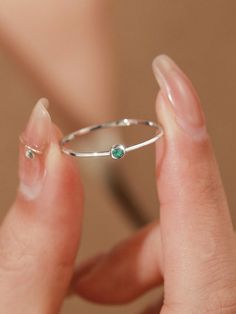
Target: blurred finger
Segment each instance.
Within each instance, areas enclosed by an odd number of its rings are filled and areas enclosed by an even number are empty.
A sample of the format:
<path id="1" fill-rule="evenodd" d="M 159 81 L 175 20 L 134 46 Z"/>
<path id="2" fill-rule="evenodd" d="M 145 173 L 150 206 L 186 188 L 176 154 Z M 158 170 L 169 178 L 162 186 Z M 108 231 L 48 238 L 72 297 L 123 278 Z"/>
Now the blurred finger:
<path id="1" fill-rule="evenodd" d="M 163 305 L 163 299 L 162 297 L 159 301 L 149 306 L 142 312 L 140 313 L 143 314 L 159 314 L 161 311 L 161 309 Z"/>
<path id="2" fill-rule="evenodd" d="M 158 223 L 153 223 L 140 231 L 131 238 L 122 242 L 112 249 L 109 253 L 93 258 L 85 263 L 78 271 L 74 280 L 74 291 L 81 296 L 94 302 L 114 304 L 125 303 L 134 299 L 156 286 L 162 283 L 162 265 L 160 232 Z"/>

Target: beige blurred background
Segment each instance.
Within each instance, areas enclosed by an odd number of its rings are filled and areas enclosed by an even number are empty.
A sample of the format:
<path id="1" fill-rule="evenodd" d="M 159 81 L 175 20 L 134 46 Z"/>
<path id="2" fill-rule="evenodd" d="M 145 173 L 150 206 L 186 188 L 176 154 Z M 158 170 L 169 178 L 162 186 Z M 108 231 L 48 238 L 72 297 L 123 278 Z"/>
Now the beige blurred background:
<path id="1" fill-rule="evenodd" d="M 103 8 L 106 12 L 113 61 L 115 65 L 112 74 L 113 86 L 110 106 L 116 106 L 115 114 L 108 111 L 108 117 L 126 117 L 156 119 L 154 105 L 157 88 L 151 69 L 151 62 L 155 55 L 165 53 L 172 57 L 187 73 L 196 87 L 202 100 L 208 123 L 208 128 L 213 140 L 217 157 L 220 164 L 223 179 L 233 217 L 236 223 L 235 163 L 236 159 L 236 143 L 235 138 L 236 128 L 235 119 L 236 113 L 235 98 L 236 82 L 235 78 L 236 68 L 236 22 L 235 18 L 236 4 L 234 0 L 221 1 L 217 0 L 200 1 L 174 0 L 110 0 Z M 95 159 L 78 161 L 85 187 L 85 218 L 81 249 L 78 255 L 78 261 L 107 248 L 136 231 L 134 224 L 125 214 L 128 210 L 112 191 L 107 176 L 106 165 L 108 165 L 114 180 L 125 178 L 124 185 L 135 205 L 147 221 L 158 217 L 158 203 L 156 193 L 154 171 L 154 146 L 130 153 L 125 159 L 118 162 L 102 161 Z M 18 135 L 23 129 L 35 101 L 40 97 L 48 95 L 48 91 L 12 52 L 3 41 L 0 45 L 0 106 L 1 162 L 0 169 L 1 215 L 3 216 L 13 200 L 17 184 L 17 161 Z M 139 313 L 148 304 L 155 300 L 159 292 L 155 291 L 137 301 L 125 306 L 112 307 L 95 305 L 74 297 L 65 302 L 62 314 L 84 313 L 92 314 Z M 72 131 L 76 123 L 64 108 L 53 103 L 50 108 L 53 118 L 60 126 L 64 132 Z M 139 133 L 126 134 L 127 139 L 138 139 Z M 94 104 L 94 112 L 99 111 Z M 77 127 L 83 124 L 80 120 Z M 83 116 L 81 110 L 81 121 Z"/>

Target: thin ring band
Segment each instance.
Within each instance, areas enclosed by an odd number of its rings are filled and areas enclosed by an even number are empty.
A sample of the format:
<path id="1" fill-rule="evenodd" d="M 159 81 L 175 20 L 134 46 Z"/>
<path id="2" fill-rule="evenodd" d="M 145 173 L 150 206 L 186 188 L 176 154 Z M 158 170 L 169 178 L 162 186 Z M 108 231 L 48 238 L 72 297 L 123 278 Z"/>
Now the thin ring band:
<path id="1" fill-rule="evenodd" d="M 101 124 L 94 125 L 82 128 L 65 136 L 60 142 L 61 148 L 64 153 L 71 156 L 78 157 L 101 157 L 110 156 L 114 159 L 119 159 L 124 156 L 128 152 L 140 148 L 155 142 L 162 137 L 163 133 L 162 127 L 153 121 L 137 119 L 130 119 L 126 118 L 119 120 L 106 122 Z M 150 139 L 137 144 L 125 147 L 123 144 L 114 144 L 110 149 L 105 151 L 85 152 L 81 152 L 75 151 L 69 148 L 65 147 L 65 145 L 80 136 L 96 130 L 113 127 L 126 127 L 132 125 L 140 125 L 140 124 L 155 128 L 157 131 L 156 135 Z"/>
<path id="2" fill-rule="evenodd" d="M 20 136 L 19 138 L 20 142 L 24 145 L 25 149 L 25 157 L 29 159 L 34 159 L 36 155 L 41 155 L 43 152 L 26 144 L 25 143 L 22 137 Z"/>

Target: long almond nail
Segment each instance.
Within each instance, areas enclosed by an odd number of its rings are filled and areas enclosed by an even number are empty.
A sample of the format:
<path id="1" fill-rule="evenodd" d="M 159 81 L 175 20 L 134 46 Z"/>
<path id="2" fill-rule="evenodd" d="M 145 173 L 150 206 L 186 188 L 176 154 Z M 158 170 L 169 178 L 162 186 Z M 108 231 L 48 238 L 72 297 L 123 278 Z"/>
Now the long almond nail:
<path id="1" fill-rule="evenodd" d="M 203 112 L 200 105 L 200 102 L 194 89 L 191 83 L 186 76 L 168 56 L 162 55 L 154 59 L 153 64 L 153 70 L 156 78 L 162 90 L 167 96 L 174 110 L 176 117 L 177 122 L 186 129 L 191 130 L 189 131 L 199 129 L 205 126 L 205 120 Z"/>
<path id="2" fill-rule="evenodd" d="M 23 193 L 26 198 L 31 199 L 36 198 L 40 191 L 42 187 L 45 170 L 45 158 L 50 141 L 51 135 L 51 119 L 49 114 L 46 108 L 48 107 L 48 101 L 43 98 L 38 101 L 33 110 L 30 117 L 27 125 L 24 131 L 20 137 L 21 141 L 20 145 L 19 168 L 19 174 L 20 182 L 19 189 L 21 193 Z"/>

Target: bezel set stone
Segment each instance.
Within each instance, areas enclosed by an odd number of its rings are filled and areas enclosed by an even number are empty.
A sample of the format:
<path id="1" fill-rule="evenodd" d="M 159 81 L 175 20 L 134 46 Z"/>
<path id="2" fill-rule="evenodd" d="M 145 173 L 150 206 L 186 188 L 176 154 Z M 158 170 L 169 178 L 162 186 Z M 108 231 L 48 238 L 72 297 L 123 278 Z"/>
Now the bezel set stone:
<path id="1" fill-rule="evenodd" d="M 124 157 L 126 152 L 125 150 L 125 146 L 122 144 L 115 144 L 111 147 L 110 152 L 110 156 L 114 159 L 120 159 Z"/>
<path id="2" fill-rule="evenodd" d="M 27 159 L 31 159 L 31 160 L 35 158 L 35 153 L 32 149 L 26 148 L 25 152 L 25 156 Z"/>

